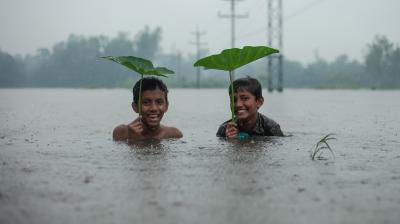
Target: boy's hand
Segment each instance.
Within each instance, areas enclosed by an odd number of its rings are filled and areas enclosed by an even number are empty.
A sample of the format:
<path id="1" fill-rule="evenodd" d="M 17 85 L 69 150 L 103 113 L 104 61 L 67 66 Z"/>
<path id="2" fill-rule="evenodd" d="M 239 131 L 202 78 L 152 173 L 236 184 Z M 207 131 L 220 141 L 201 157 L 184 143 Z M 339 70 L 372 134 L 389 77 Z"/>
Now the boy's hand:
<path id="1" fill-rule="evenodd" d="M 235 123 L 233 122 L 229 122 L 227 125 L 226 132 L 225 130 L 225 135 L 228 139 L 232 139 L 236 138 L 237 134 L 238 134 L 238 130 Z"/>
<path id="2" fill-rule="evenodd" d="M 128 125 L 128 132 L 130 137 L 137 139 L 141 137 L 142 135 L 143 129 L 143 125 L 141 119 L 141 117 L 138 117 L 138 118 Z"/>

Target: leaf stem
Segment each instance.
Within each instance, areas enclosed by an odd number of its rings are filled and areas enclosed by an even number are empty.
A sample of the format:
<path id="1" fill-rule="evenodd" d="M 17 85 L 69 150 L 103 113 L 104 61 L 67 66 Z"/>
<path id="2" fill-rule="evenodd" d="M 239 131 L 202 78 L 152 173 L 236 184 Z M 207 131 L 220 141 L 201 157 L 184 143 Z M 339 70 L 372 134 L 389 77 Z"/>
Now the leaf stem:
<path id="1" fill-rule="evenodd" d="M 142 107 L 141 109 L 142 105 L 142 101 L 141 103 L 142 99 L 142 88 L 143 74 L 139 74 L 141 75 L 140 83 L 139 92 L 139 99 L 138 106 L 139 110 L 139 114 L 140 118 L 142 114 Z"/>
<path id="2" fill-rule="evenodd" d="M 231 97 L 231 102 L 230 104 L 231 108 L 231 112 L 232 122 L 235 122 L 236 123 L 235 119 L 234 106 L 234 95 L 233 78 L 233 72 L 231 71 L 229 71 L 230 80 L 230 84 L 231 88 L 230 87 L 231 95 L 230 93 Z"/>

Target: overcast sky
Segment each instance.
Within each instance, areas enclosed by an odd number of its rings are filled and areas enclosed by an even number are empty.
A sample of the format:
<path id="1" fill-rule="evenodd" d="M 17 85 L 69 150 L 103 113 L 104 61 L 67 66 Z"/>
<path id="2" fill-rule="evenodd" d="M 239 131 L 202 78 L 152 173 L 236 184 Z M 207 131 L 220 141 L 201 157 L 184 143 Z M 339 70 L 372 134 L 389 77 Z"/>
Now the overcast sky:
<path id="1" fill-rule="evenodd" d="M 207 32 L 202 37 L 201 41 L 206 42 L 210 53 L 218 53 L 225 48 L 230 48 L 230 20 L 218 18 L 218 12 L 225 14 L 230 13 L 230 2 L 225 0 L 0 0 L 0 49 L 13 54 L 20 54 L 35 53 L 37 49 L 42 47 L 51 48 L 55 43 L 65 40 L 71 33 L 85 36 L 102 35 L 113 37 L 120 31 L 125 31 L 131 34 L 131 38 L 148 24 L 152 28 L 159 26 L 163 29 L 162 38 L 162 50 L 167 53 L 179 51 L 185 54 L 194 53 L 195 47 L 189 42 L 194 41 L 193 33 L 197 24 L 201 31 Z M 347 54 L 353 59 L 361 60 L 366 51 L 366 44 L 371 42 L 376 34 L 386 35 L 392 42 L 400 43 L 400 0 L 283 0 L 284 22 L 284 41 L 283 52 L 287 58 L 305 63 L 313 61 L 316 54 L 330 61 L 343 53 Z M 249 13 L 249 17 L 245 19 L 238 19 L 236 29 L 236 46 L 241 47 L 245 45 L 266 45 L 267 41 L 266 26 L 267 28 L 266 4 L 267 0 L 243 0 L 236 3 L 236 13 L 241 14 Z"/>

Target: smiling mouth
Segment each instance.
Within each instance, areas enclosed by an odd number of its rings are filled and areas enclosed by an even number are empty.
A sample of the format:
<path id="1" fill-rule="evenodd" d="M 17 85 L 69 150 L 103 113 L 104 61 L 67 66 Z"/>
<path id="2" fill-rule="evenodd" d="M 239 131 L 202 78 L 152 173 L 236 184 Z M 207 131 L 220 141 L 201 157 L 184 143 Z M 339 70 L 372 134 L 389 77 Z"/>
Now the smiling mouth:
<path id="1" fill-rule="evenodd" d="M 146 116 L 147 120 L 154 122 L 158 121 L 160 117 L 160 115 L 156 114 L 150 114 Z"/>
<path id="2" fill-rule="evenodd" d="M 246 113 L 248 111 L 245 109 L 238 109 L 240 110 L 236 110 L 236 114 L 239 115 Z"/>

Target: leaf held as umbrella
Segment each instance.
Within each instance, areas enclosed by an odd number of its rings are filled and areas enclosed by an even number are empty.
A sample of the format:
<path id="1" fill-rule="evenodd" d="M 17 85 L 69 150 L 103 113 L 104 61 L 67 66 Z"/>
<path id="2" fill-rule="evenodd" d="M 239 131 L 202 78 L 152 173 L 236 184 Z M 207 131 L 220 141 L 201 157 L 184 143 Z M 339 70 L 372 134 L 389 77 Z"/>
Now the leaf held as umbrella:
<path id="1" fill-rule="evenodd" d="M 264 46 L 246 46 L 241 49 L 237 48 L 225 49 L 219 54 L 209 56 L 201 59 L 194 63 L 195 67 L 201 66 L 205 69 L 211 69 L 228 71 L 230 76 L 231 96 L 231 109 L 232 121 L 235 121 L 234 107 L 233 78 L 233 71 L 238 68 L 259 59 L 275 53 L 279 53 L 279 50 L 272 48 Z"/>
<path id="2" fill-rule="evenodd" d="M 174 72 L 164 67 L 154 67 L 153 63 L 149 60 L 137 57 L 131 56 L 104 56 L 99 58 L 110 60 L 117 63 L 122 65 L 140 74 L 140 78 L 139 100 L 139 106 L 138 108 L 140 117 L 141 115 L 141 108 L 142 84 L 143 76 L 146 75 L 152 75 L 159 76 L 168 77 L 167 74 L 174 74 Z"/>
<path id="3" fill-rule="evenodd" d="M 167 74 L 174 74 L 174 72 L 164 67 L 154 67 L 153 63 L 150 61 L 146 59 L 141 58 L 132 56 L 105 56 L 103 57 L 99 57 L 101 58 L 110 60 L 122 65 L 142 75 L 154 75 L 159 76 L 168 77 Z"/>
<path id="4" fill-rule="evenodd" d="M 235 48 L 223 50 L 220 54 L 212 55 L 201 59 L 196 62 L 193 66 L 201 66 L 205 69 L 212 69 L 228 71 L 232 71 L 242 66 L 269 55 L 274 53 L 278 53 L 279 51 L 273 48 L 262 46 L 255 46 L 257 47 L 250 46 L 246 46 L 242 48 L 244 49 Z"/>

